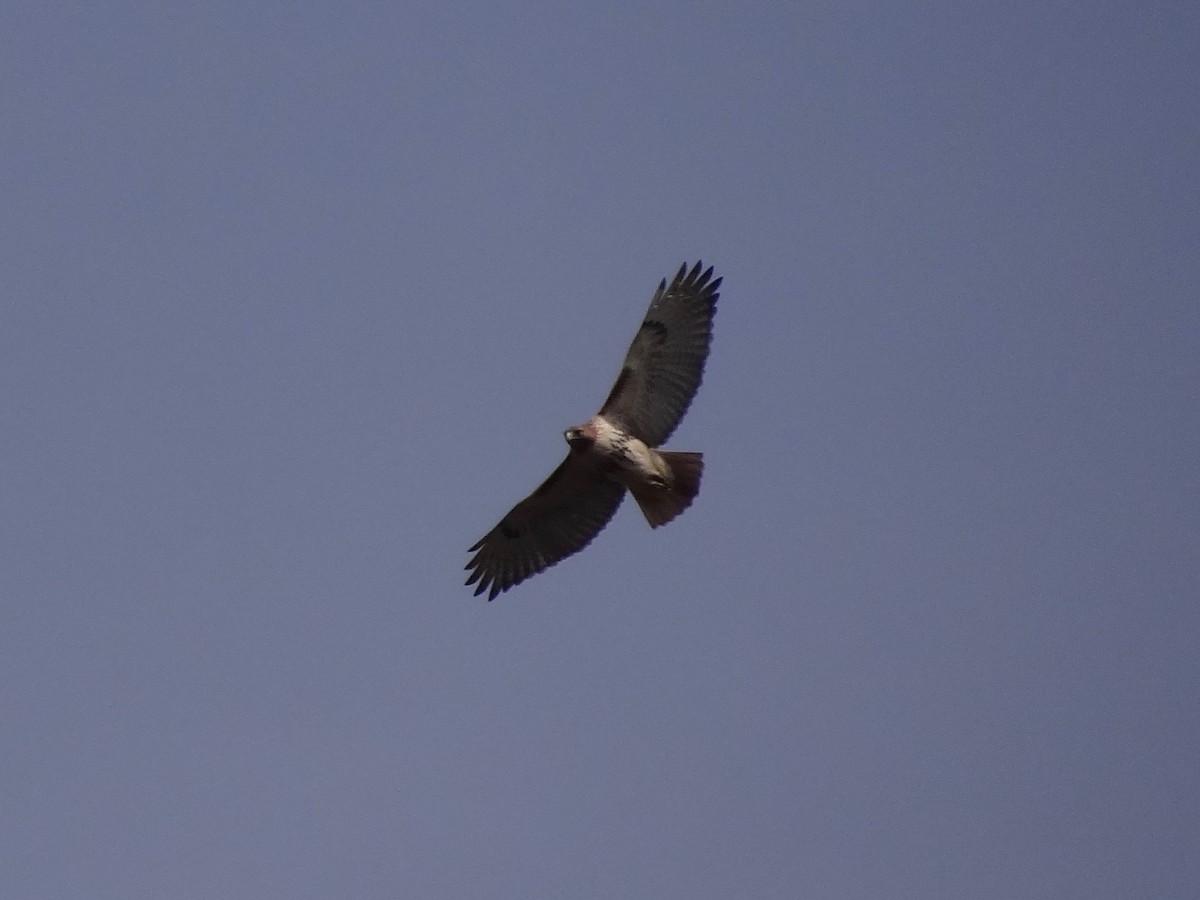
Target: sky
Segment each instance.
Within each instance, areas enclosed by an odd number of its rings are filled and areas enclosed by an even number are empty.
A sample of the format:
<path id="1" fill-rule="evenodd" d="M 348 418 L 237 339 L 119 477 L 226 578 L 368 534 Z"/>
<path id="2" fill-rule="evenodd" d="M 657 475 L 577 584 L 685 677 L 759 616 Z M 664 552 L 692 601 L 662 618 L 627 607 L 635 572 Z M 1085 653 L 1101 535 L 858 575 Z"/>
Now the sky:
<path id="1" fill-rule="evenodd" d="M 1200 6 L 1159 2 L 1032 3 L 64 3 L 8 3 L 0 52 L 0 895 L 40 898 L 612 897 L 899 898 L 1193 898 L 1200 895 L 1200 110 Z M 684 516 L 653 533 L 630 502 L 585 551 L 488 603 L 463 586 L 467 549 L 564 457 L 562 431 L 599 408 L 658 280 L 700 257 L 724 279 L 704 384 L 670 447 L 706 453 L 702 494 Z"/>

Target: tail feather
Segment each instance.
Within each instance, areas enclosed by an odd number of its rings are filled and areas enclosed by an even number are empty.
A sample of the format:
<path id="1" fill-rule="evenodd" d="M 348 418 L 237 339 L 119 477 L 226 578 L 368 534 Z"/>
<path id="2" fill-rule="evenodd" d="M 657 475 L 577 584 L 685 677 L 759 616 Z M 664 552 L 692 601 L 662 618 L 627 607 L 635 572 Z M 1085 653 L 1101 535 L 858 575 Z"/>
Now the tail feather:
<path id="1" fill-rule="evenodd" d="M 651 527 L 656 528 L 669 522 L 689 507 L 698 493 L 703 469 L 703 455 L 696 452 L 658 451 L 671 470 L 668 484 L 660 486 L 645 484 L 630 490 Z"/>

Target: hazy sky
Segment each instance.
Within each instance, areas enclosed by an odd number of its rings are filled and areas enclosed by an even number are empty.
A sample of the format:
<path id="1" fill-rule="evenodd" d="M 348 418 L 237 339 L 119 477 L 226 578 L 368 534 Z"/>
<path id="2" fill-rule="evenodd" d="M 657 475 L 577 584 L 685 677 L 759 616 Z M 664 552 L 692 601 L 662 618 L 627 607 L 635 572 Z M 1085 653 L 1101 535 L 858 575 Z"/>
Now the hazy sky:
<path id="1" fill-rule="evenodd" d="M 6 4 L 0 54 L 0 895 L 16 898 L 746 897 L 751 898 L 1196 898 L 1200 884 L 1200 5 L 1179 2 L 1009 3 L 41 3 Z M 657 280 L 700 256 L 725 278 L 705 384 L 671 446 L 706 452 L 707 474 L 695 507 L 654 533 L 629 502 L 588 550 L 487 604 L 462 585 L 468 548 L 562 459 L 562 432 L 602 402 Z"/>

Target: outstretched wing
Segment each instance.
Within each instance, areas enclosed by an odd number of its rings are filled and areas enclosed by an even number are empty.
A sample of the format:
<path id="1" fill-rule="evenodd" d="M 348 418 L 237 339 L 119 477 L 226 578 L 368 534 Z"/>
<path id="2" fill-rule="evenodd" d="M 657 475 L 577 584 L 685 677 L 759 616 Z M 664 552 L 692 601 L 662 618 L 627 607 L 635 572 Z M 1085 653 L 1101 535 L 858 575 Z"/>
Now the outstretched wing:
<path id="1" fill-rule="evenodd" d="M 573 451 L 534 493 L 516 505 L 496 527 L 469 549 L 475 554 L 465 568 L 473 570 L 466 584 L 478 583 L 474 594 L 489 592 L 489 602 L 502 592 L 582 549 L 600 532 L 612 517 L 623 498 L 625 487 L 612 479 L 601 469 L 601 458 Z"/>
<path id="2" fill-rule="evenodd" d="M 607 420 L 653 447 L 661 445 L 676 428 L 689 406 L 700 384 L 712 337 L 712 324 L 721 278 L 711 280 L 712 266 L 703 271 L 699 260 L 689 272 L 685 262 L 669 285 L 664 278 L 653 297 L 649 309 L 630 347 L 617 380 L 600 412 Z"/>

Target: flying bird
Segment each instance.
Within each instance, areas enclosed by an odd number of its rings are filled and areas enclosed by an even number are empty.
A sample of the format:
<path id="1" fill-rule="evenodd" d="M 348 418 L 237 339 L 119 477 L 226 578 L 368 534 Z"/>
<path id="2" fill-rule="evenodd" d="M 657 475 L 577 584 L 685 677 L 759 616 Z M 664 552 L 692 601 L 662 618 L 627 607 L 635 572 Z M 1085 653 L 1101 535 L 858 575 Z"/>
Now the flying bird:
<path id="1" fill-rule="evenodd" d="M 702 453 L 658 450 L 680 423 L 699 387 L 712 338 L 712 326 L 721 278 L 712 279 L 713 267 L 703 270 L 699 261 L 689 270 L 685 262 L 670 283 L 662 279 L 627 353 L 618 378 L 597 415 L 563 432 L 569 447 L 567 457 L 533 493 L 513 507 L 496 526 L 468 550 L 475 554 L 465 568 L 472 571 L 466 585 L 476 583 L 475 596 L 487 591 L 489 600 L 587 546 L 612 518 L 628 489 L 653 529 L 668 523 L 690 506 L 698 492 L 703 468 Z"/>

